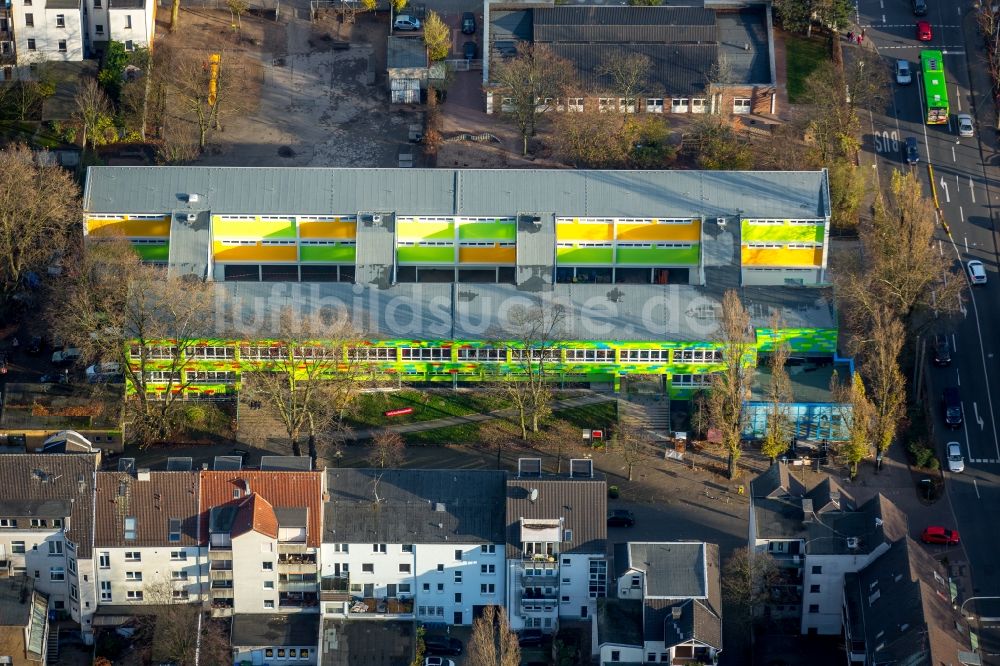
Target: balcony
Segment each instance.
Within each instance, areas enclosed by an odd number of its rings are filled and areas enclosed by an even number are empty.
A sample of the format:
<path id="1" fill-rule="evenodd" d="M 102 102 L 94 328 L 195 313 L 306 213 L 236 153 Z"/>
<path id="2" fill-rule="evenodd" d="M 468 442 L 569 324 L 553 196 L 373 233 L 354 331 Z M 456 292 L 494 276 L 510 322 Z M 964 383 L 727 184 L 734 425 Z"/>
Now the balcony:
<path id="1" fill-rule="evenodd" d="M 316 593 L 300 592 L 280 592 L 278 604 L 279 609 L 287 610 L 306 609 L 317 608 L 319 603 L 318 595 Z"/>
<path id="2" fill-rule="evenodd" d="M 321 579 L 321 589 L 320 598 L 324 601 L 346 601 L 350 599 L 349 590 L 349 579 L 345 576 L 343 577 L 325 577 Z"/>
<path id="3" fill-rule="evenodd" d="M 212 617 L 227 617 L 233 615 L 234 605 L 234 600 L 231 598 L 213 598 L 211 606 L 211 611 Z"/>
<path id="4" fill-rule="evenodd" d="M 546 591 L 538 588 L 525 588 L 522 592 L 522 601 L 527 602 L 546 603 L 558 603 L 559 594 L 558 589 L 554 588 L 550 591 Z"/>
<path id="5" fill-rule="evenodd" d="M 230 559 L 222 560 L 224 559 L 213 559 L 210 563 L 210 567 L 211 571 L 232 571 L 232 560 Z"/>
<path id="6" fill-rule="evenodd" d="M 413 599 L 388 598 L 359 598 L 350 604 L 349 609 L 350 616 L 368 616 L 395 617 L 412 615 L 414 608 Z"/>
<path id="7" fill-rule="evenodd" d="M 553 563 L 557 562 L 559 554 L 556 550 L 552 552 L 522 552 L 522 558 L 524 561 Z"/>
<path id="8" fill-rule="evenodd" d="M 525 565 L 523 574 L 521 577 L 521 584 L 522 588 L 542 586 L 553 586 L 558 584 L 559 576 L 559 567 L 552 565 L 539 565 Z"/>
<path id="9" fill-rule="evenodd" d="M 279 580 L 278 585 L 279 592 L 316 592 L 318 586 L 316 581 L 287 581 Z"/>
<path id="10" fill-rule="evenodd" d="M 278 561 L 278 569 L 280 573 L 287 574 L 316 574 L 317 570 L 317 559 L 315 553 L 307 553 L 303 554 L 280 554 Z"/>
<path id="11" fill-rule="evenodd" d="M 277 546 L 277 550 L 279 556 L 283 554 L 296 555 L 307 555 L 312 557 L 315 562 L 315 549 L 310 547 L 306 543 L 300 542 L 279 542 Z"/>
<path id="12" fill-rule="evenodd" d="M 214 539 L 210 542 L 209 557 L 211 559 L 232 559 L 232 545 L 230 540 L 218 540 Z"/>
<path id="13" fill-rule="evenodd" d="M 228 590 L 233 588 L 233 581 L 230 577 L 230 579 L 218 580 L 212 580 L 211 587 L 212 590 Z"/>
<path id="14" fill-rule="evenodd" d="M 553 599 L 540 600 L 536 599 L 522 598 L 519 603 L 520 614 L 524 615 L 543 616 L 554 616 L 558 614 L 559 604 L 557 600 Z"/>

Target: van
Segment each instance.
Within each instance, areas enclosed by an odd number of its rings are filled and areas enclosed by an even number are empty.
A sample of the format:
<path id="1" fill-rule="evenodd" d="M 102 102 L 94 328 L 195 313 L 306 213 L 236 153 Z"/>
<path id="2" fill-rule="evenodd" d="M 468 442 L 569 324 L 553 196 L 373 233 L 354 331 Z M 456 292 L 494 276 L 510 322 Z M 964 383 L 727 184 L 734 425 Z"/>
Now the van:
<path id="1" fill-rule="evenodd" d="M 97 363 L 86 368 L 85 373 L 87 382 L 92 384 L 119 381 L 122 377 L 122 369 L 120 364 L 115 362 L 108 363 Z"/>
<path id="2" fill-rule="evenodd" d="M 912 10 L 914 15 L 919 16 L 923 16 L 927 15 L 928 11 L 927 4 L 926 0 L 912 0 Z"/>
<path id="3" fill-rule="evenodd" d="M 962 404 L 958 387 L 949 387 L 944 389 L 942 396 L 942 406 L 945 424 L 951 428 L 959 428 L 963 422 L 963 417 Z"/>

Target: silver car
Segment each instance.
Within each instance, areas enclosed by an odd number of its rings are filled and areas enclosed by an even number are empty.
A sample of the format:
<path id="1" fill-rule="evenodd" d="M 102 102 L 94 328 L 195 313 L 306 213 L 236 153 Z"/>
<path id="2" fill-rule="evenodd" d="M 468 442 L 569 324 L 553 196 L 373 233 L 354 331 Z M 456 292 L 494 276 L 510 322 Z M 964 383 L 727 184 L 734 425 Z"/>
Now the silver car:
<path id="1" fill-rule="evenodd" d="M 896 80 L 899 85 L 909 85 L 912 81 L 912 76 L 909 62 L 905 60 L 897 60 L 895 64 L 895 74 Z"/>
<path id="2" fill-rule="evenodd" d="M 957 115 L 958 133 L 960 137 L 974 137 L 974 127 L 971 115 L 963 113 Z"/>
<path id="3" fill-rule="evenodd" d="M 960 473 L 964 471 L 964 459 L 961 452 L 961 447 L 959 442 L 949 442 L 947 445 L 947 453 L 948 471 L 955 473 Z"/>

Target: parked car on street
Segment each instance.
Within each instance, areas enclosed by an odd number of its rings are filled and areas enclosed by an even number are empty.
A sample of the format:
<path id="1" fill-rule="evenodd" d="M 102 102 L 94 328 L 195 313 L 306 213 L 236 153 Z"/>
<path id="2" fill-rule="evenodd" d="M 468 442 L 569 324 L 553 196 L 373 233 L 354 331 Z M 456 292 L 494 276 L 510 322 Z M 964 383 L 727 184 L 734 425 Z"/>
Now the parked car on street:
<path id="1" fill-rule="evenodd" d="M 431 655 L 451 655 L 456 656 L 462 654 L 462 643 L 457 639 L 448 636 L 432 635 L 425 635 L 424 641 L 426 652 Z"/>
<path id="2" fill-rule="evenodd" d="M 25 346 L 25 353 L 30 356 L 35 356 L 39 355 L 44 347 L 44 342 L 42 336 L 32 336 Z"/>
<path id="3" fill-rule="evenodd" d="M 928 526 L 923 532 L 920 539 L 925 543 L 931 544 L 958 545 L 960 542 L 960 537 L 958 531 L 949 529 L 939 526 Z"/>
<path id="4" fill-rule="evenodd" d="M 946 335 L 936 335 L 933 344 L 933 365 L 941 367 L 948 367 L 951 363 L 950 344 Z"/>
<path id="5" fill-rule="evenodd" d="M 533 628 L 526 628 L 519 633 L 518 638 L 519 646 L 524 647 L 538 647 L 543 645 L 545 637 L 541 629 Z"/>
<path id="6" fill-rule="evenodd" d="M 431 656 L 424 659 L 423 666 L 455 666 L 455 662 L 453 660 L 442 657 L 435 656 Z"/>
<path id="7" fill-rule="evenodd" d="M 394 30 L 406 31 L 419 30 L 421 27 L 421 23 L 419 19 L 413 16 L 407 15 L 400 15 L 395 18 L 393 24 Z"/>
<path id="8" fill-rule="evenodd" d="M 961 452 L 961 447 L 959 442 L 949 442 L 946 447 L 947 455 L 948 471 L 955 473 L 960 473 L 964 471 L 964 459 Z"/>
<path id="9" fill-rule="evenodd" d="M 607 523 L 607 527 L 632 527 L 635 523 L 635 519 L 634 515 L 631 511 L 622 509 L 611 510 L 608 516 Z"/>
<path id="10" fill-rule="evenodd" d="M 958 387 L 948 387 L 943 390 L 942 397 L 942 406 L 945 424 L 951 428 L 959 428 L 963 422 L 963 413 L 961 399 Z"/>
<path id="11" fill-rule="evenodd" d="M 476 58 L 478 53 L 478 48 L 476 42 L 472 41 L 466 41 L 463 46 L 463 58 L 467 60 L 472 60 Z"/>
<path id="12" fill-rule="evenodd" d="M 461 25 L 461 30 L 463 34 L 470 35 L 476 33 L 476 20 L 473 12 L 465 12 L 462 14 Z"/>

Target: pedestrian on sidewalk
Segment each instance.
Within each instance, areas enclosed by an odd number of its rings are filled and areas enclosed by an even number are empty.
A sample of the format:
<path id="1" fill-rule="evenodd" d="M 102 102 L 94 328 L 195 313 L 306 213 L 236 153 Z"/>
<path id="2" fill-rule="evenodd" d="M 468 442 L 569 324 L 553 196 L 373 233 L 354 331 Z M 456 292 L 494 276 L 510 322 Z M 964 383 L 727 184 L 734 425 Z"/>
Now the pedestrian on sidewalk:
<path id="1" fill-rule="evenodd" d="M 850 30 L 847 34 L 847 39 L 849 43 L 853 43 L 854 41 L 854 32 Z"/>
<path id="2" fill-rule="evenodd" d="M 865 38 L 866 34 L 866 30 L 864 27 L 861 32 L 861 40 L 863 41 Z"/>

